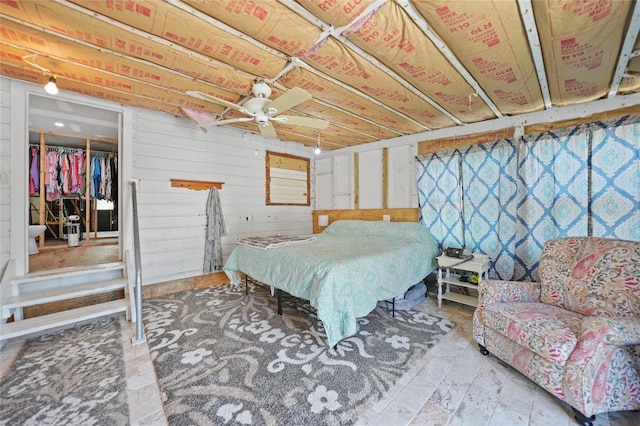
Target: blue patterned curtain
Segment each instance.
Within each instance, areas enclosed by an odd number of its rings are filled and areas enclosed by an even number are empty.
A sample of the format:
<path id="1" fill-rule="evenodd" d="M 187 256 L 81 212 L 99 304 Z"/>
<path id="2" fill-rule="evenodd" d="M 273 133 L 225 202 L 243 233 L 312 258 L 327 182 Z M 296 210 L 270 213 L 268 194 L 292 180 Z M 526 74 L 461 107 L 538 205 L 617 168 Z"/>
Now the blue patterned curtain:
<path id="1" fill-rule="evenodd" d="M 640 119 L 634 120 L 627 117 L 608 127 L 601 123 L 595 123 L 591 125 L 593 135 L 592 142 L 592 166 L 591 189 L 592 193 L 591 214 L 593 235 L 605 237 L 636 240 L 640 242 Z"/>
<path id="2" fill-rule="evenodd" d="M 517 182 L 516 178 L 517 160 L 517 150 L 513 140 L 509 139 L 501 141 L 472 146 L 465 149 L 461 157 L 462 163 L 464 194 L 464 208 L 466 248 L 472 251 L 487 254 L 491 260 L 489 273 L 491 277 L 511 279 L 514 268 L 515 234 L 517 222 Z"/>
<path id="3" fill-rule="evenodd" d="M 636 240 L 640 240 L 640 116 L 628 116 L 616 121 L 600 122 L 520 138 L 517 142 L 508 140 L 431 154 L 418 158 L 418 187 L 422 222 L 431 229 L 441 248 L 453 246 L 460 247 L 488 255 L 491 260 L 489 274 L 494 279 L 537 280 L 538 263 L 544 242 L 550 238 L 588 235 Z"/>
<path id="4" fill-rule="evenodd" d="M 559 237 L 587 235 L 589 133 L 580 126 L 573 129 L 524 136 L 519 147 L 518 186 L 518 224 L 516 228 L 515 261 L 513 277 L 517 280 L 537 280 L 535 274 L 544 242 L 549 239 Z"/>
<path id="5" fill-rule="evenodd" d="M 420 169 L 418 173 L 418 191 L 422 223 L 428 227 L 438 242 L 440 250 L 447 247 L 464 247 L 461 207 L 462 208 L 460 177 L 460 154 L 458 150 L 434 153 L 425 158 L 417 158 Z"/>

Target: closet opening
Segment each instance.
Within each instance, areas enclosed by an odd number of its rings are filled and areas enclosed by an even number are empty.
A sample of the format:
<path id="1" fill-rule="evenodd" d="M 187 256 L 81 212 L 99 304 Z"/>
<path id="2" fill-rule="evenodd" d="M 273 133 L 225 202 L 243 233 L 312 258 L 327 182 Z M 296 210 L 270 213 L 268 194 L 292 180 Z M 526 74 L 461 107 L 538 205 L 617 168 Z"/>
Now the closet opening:
<path id="1" fill-rule="evenodd" d="M 118 172 L 120 163 L 119 152 L 119 112 L 45 96 L 29 95 L 28 187 L 29 195 L 29 272 L 36 272 L 59 268 L 85 266 L 119 261 L 121 257 L 120 243 L 119 184 Z"/>

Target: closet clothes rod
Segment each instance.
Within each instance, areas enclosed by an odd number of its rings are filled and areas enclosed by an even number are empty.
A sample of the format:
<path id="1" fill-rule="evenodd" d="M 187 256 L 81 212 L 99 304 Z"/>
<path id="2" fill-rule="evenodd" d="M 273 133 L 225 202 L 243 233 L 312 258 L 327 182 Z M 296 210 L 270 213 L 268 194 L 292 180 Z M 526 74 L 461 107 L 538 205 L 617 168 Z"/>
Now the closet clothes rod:
<path id="1" fill-rule="evenodd" d="M 63 133 L 61 132 L 47 131 L 36 129 L 30 129 L 28 133 L 38 134 L 41 138 L 45 136 L 60 136 L 73 139 L 88 140 L 91 142 L 99 142 L 108 143 L 112 144 L 117 145 L 118 141 L 116 139 L 82 136 L 74 134 Z"/>
<path id="2" fill-rule="evenodd" d="M 44 148 L 48 151 L 55 151 L 78 152 L 86 152 L 87 150 L 83 148 L 75 148 L 60 146 L 50 146 L 48 145 Z M 92 154 L 114 157 L 118 156 L 118 152 L 102 151 L 90 149 L 90 153 Z M 39 148 L 39 145 L 35 144 L 29 144 L 29 148 Z"/>

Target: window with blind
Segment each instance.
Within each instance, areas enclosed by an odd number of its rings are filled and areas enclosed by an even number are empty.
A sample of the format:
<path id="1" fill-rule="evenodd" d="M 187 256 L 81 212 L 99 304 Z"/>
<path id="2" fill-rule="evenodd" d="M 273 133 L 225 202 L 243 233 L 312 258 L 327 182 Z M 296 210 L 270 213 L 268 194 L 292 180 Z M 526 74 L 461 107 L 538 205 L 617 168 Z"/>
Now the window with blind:
<path id="1" fill-rule="evenodd" d="M 310 206 L 310 160 L 307 158 L 267 151 L 266 154 L 266 205 L 299 205 Z"/>

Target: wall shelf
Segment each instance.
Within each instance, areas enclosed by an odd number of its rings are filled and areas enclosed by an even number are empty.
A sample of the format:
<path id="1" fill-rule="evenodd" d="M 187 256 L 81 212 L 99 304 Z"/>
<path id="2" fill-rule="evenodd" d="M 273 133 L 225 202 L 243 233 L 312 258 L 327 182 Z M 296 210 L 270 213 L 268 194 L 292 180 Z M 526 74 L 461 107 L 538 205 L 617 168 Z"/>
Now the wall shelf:
<path id="1" fill-rule="evenodd" d="M 225 182 L 203 181 L 196 180 L 176 179 L 170 179 L 172 187 L 177 187 L 200 191 L 203 190 L 208 190 L 214 187 L 220 190 Z"/>

